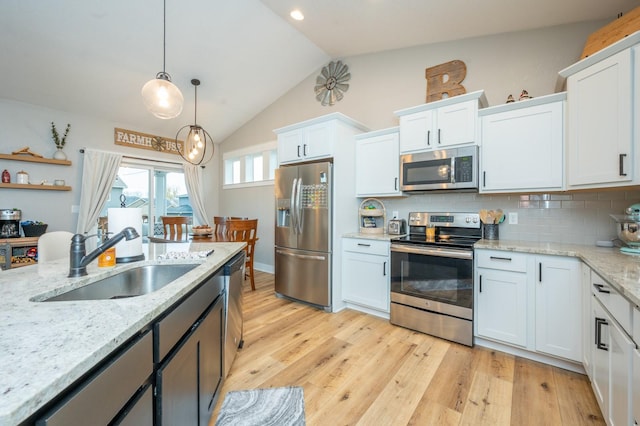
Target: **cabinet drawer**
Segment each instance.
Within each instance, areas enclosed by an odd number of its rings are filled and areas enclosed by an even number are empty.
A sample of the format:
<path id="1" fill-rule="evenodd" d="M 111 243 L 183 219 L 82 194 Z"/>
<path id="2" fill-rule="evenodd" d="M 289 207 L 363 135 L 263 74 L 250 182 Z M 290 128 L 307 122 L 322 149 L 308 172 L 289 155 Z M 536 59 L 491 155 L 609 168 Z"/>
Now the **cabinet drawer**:
<path id="1" fill-rule="evenodd" d="M 475 253 L 478 267 L 503 270 L 507 271 L 526 272 L 527 255 L 523 253 L 517 253 L 508 251 L 492 250 L 476 250 Z"/>
<path id="2" fill-rule="evenodd" d="M 632 306 L 629 301 L 622 296 L 618 291 L 609 285 L 606 281 L 596 274 L 592 274 L 592 291 L 596 298 L 600 301 L 613 317 L 622 327 L 628 335 L 632 335 Z"/>
<path id="3" fill-rule="evenodd" d="M 205 283 L 183 301 L 172 311 L 165 317 L 154 325 L 155 344 L 154 351 L 154 362 L 158 363 L 164 358 L 181 338 L 190 330 L 192 326 L 205 310 L 220 294 L 224 288 L 224 278 L 223 271 L 220 270 L 208 278 Z"/>
<path id="4" fill-rule="evenodd" d="M 367 239 L 354 239 L 344 238 L 343 241 L 343 250 L 347 251 L 385 256 L 389 256 L 389 249 L 390 243 L 386 241 L 379 241 Z"/>
<path id="5" fill-rule="evenodd" d="M 143 337 L 123 352 L 86 382 L 71 396 L 37 422 L 36 424 L 48 426 L 86 424 L 89 420 L 93 424 L 108 424 L 151 374 L 153 369 L 152 360 L 152 333 L 148 332 Z"/>

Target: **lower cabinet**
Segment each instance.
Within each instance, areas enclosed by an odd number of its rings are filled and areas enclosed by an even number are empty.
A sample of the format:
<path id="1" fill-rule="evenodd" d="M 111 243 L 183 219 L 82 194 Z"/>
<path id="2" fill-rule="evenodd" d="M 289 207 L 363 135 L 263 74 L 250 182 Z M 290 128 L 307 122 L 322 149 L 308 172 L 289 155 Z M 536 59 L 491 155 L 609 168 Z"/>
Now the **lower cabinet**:
<path id="1" fill-rule="evenodd" d="M 222 364 L 223 298 L 219 297 L 215 303 L 206 311 L 203 317 L 193 327 L 156 373 L 156 382 L 158 401 L 156 405 L 158 424 L 171 425 L 208 425 L 214 406 L 214 397 L 222 381 Z"/>
<path id="2" fill-rule="evenodd" d="M 592 346 L 592 369 L 587 371 L 590 376 L 595 395 L 606 421 L 609 426 L 633 424 L 633 418 L 635 406 L 634 401 L 640 399 L 633 392 L 635 384 L 633 380 L 633 375 L 638 373 L 633 371 L 635 345 L 629 334 L 631 327 L 630 321 L 631 307 L 627 301 L 601 278 L 592 272 L 592 317 L 593 325 Z"/>
<path id="3" fill-rule="evenodd" d="M 127 407 L 136 405 L 137 425 L 153 425 L 153 415 L 152 406 L 137 405 L 137 396 L 141 393 L 141 389 L 148 380 L 153 371 L 152 354 L 152 333 L 148 330 L 113 356 L 108 362 L 88 379 L 74 390 L 58 404 L 36 421 L 36 425 L 60 426 L 86 425 L 90 418 L 91 424 L 108 424 L 116 419 L 116 424 L 126 415 Z M 123 409 L 125 414 L 119 414 Z M 132 398 L 135 402 L 129 403 Z"/>
<path id="4" fill-rule="evenodd" d="M 640 425 L 640 348 L 636 348 L 633 352 L 633 377 L 632 400 L 632 408 L 633 422 L 632 424 L 636 425 Z"/>
<path id="5" fill-rule="evenodd" d="M 215 402 L 215 397 L 223 379 L 223 348 L 222 344 L 224 335 L 224 270 L 220 270 L 183 302 L 154 325 L 155 348 L 154 359 L 158 366 L 156 373 L 156 425 L 208 425 Z"/>
<path id="6" fill-rule="evenodd" d="M 92 424 L 147 425 L 208 425 L 223 380 L 224 294 L 224 277 L 222 267 L 194 291 L 158 317 L 134 338 L 107 358 L 87 379 L 64 395 L 55 403 L 34 416 L 36 425 L 49 426 L 61 425 L 68 426 Z"/>
<path id="7" fill-rule="evenodd" d="M 632 401 L 632 412 L 633 420 L 632 424 L 636 425 L 640 425 L 640 307 L 636 306 L 633 310 L 633 340 L 637 348 L 633 352 L 633 358 Z"/>
<path id="8" fill-rule="evenodd" d="M 545 353 L 578 362 L 582 362 L 582 287 L 581 261 L 576 258 L 570 258 L 555 256 L 543 256 L 537 255 L 534 259 L 534 267 L 537 271 L 535 282 L 535 347 L 536 351 Z"/>
<path id="9" fill-rule="evenodd" d="M 498 251 L 476 250 L 476 284 L 475 288 L 476 335 L 485 337 L 509 344 L 523 347 L 527 347 L 527 325 L 529 319 L 527 313 L 527 287 L 526 254 Z"/>
<path id="10" fill-rule="evenodd" d="M 477 249 L 475 253 L 476 271 L 475 301 L 475 332 L 477 336 L 538 353 L 550 355 L 577 362 L 582 362 L 582 295 L 581 288 L 582 272 L 580 259 L 555 256 L 535 255 L 505 251 Z"/>
<path id="11" fill-rule="evenodd" d="M 355 309 L 362 308 L 367 312 L 374 313 L 389 314 L 390 286 L 389 260 L 390 256 L 390 241 L 384 241 L 369 239 L 343 238 L 342 255 L 343 268 L 342 272 L 343 294 L 343 300 L 353 305 Z M 367 308 L 373 310 L 373 312 L 368 311 Z"/>

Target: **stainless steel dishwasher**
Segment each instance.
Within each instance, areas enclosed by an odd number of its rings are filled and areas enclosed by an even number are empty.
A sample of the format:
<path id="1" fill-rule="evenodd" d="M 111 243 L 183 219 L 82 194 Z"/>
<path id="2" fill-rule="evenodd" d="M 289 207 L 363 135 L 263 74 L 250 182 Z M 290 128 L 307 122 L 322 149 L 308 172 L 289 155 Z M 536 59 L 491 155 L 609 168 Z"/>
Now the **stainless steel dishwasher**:
<path id="1" fill-rule="evenodd" d="M 224 267 L 225 283 L 225 332 L 224 341 L 225 341 L 223 362 L 224 366 L 224 377 L 227 376 L 237 352 L 238 348 L 241 348 L 243 344 L 243 318 L 242 287 L 244 279 L 245 267 L 245 253 L 242 251 L 231 259 Z"/>

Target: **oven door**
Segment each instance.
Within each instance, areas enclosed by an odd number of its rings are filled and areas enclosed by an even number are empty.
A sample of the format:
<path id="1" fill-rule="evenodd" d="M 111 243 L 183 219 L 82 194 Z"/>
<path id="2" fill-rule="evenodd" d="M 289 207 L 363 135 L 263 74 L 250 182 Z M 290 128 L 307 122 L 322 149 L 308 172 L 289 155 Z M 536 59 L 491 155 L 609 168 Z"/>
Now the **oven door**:
<path id="1" fill-rule="evenodd" d="M 428 247 L 412 245 L 392 244 L 391 249 L 391 295 L 392 301 L 471 320 L 473 304 L 473 251 L 435 247 Z"/>

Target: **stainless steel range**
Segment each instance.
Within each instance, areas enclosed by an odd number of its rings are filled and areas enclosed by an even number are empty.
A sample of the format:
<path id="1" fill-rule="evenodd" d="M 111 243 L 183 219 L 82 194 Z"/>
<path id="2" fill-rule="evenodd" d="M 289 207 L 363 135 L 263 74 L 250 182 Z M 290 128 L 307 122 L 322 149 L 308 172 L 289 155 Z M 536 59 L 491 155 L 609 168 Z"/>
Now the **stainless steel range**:
<path id="1" fill-rule="evenodd" d="M 456 212 L 411 212 L 409 216 L 409 235 L 393 240 L 391 246 L 391 294 L 390 323 L 453 341 L 473 347 L 473 244 L 481 238 L 481 226 L 478 213 Z"/>

